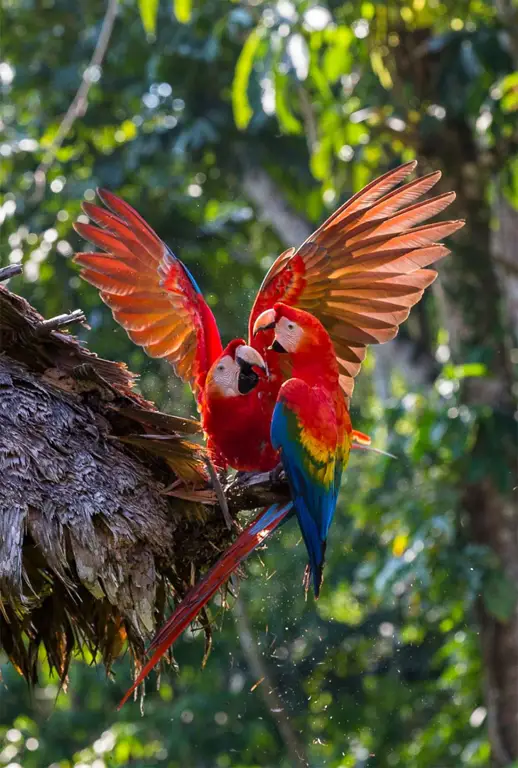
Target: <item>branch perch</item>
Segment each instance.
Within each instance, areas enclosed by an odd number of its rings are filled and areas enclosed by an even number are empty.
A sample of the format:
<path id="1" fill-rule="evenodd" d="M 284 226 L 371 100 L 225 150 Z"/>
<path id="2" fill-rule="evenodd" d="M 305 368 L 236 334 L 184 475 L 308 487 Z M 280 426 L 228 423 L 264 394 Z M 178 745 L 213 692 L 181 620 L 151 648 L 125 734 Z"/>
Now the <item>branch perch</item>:
<path id="1" fill-rule="evenodd" d="M 77 642 L 101 656 L 108 670 L 128 641 L 135 659 L 144 659 L 144 646 L 164 620 L 168 594 L 181 599 L 193 581 L 197 581 L 231 543 L 233 537 L 220 510 L 206 489 L 205 450 L 191 438 L 200 431 L 198 422 L 162 413 L 133 390 L 134 376 L 121 364 L 98 358 L 70 335 L 48 332 L 83 319 L 80 311 L 46 321 L 24 300 L 0 285 L 0 493 L 0 646 L 31 685 L 37 681 L 39 648 L 43 643 L 49 663 L 64 681 Z M 270 483 L 269 473 L 231 481 L 226 488 L 227 520 L 234 520 L 242 510 L 254 509 L 288 497 L 287 485 Z M 194 490 L 180 499 L 166 494 L 170 486 Z"/>
<path id="2" fill-rule="evenodd" d="M 77 323 L 86 323 L 86 318 L 82 310 L 78 309 L 69 314 L 63 314 L 47 320 L 42 321 L 37 329 L 37 334 L 40 335 Z"/>
<path id="3" fill-rule="evenodd" d="M 14 264 L 0 269 L 0 283 L 8 280 L 13 277 L 22 273 L 22 266 L 18 264 Z"/>

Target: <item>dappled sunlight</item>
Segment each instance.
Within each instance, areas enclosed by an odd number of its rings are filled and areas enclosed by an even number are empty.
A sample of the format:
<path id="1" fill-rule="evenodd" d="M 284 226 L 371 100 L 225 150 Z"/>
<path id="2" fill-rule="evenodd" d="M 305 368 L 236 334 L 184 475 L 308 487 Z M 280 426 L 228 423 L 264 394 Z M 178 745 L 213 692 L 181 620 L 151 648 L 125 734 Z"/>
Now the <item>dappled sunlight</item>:
<path id="1" fill-rule="evenodd" d="M 323 586 L 318 602 L 302 586 L 308 554 L 295 516 L 274 532 L 260 530 L 257 550 L 174 646 L 174 654 L 145 681 L 146 695 L 115 711 L 135 672 L 124 631 L 114 645 L 119 655 L 106 673 L 96 644 L 84 645 L 76 618 L 107 586 L 97 582 L 81 601 L 70 540 L 63 545 L 63 564 L 53 568 L 43 537 L 31 539 L 29 518 L 15 534 L 31 551 L 32 574 L 23 581 L 24 607 L 0 598 L 0 765 L 6 768 L 185 768 L 477 768 L 518 766 L 517 476 L 516 367 L 518 360 L 518 162 L 517 158 L 518 68 L 516 4 L 511 1 L 307 2 L 303 0 L 189 0 L 122 2 L 4 2 L 0 82 L 0 268 L 21 265 L 24 273 L 4 283 L 49 319 L 81 308 L 88 324 L 72 327 L 82 346 L 139 374 L 135 390 L 168 414 L 200 418 L 196 400 L 165 359 L 149 358 L 115 321 L 96 288 L 81 279 L 73 255 L 90 248 L 72 227 L 90 222 L 80 206 L 98 202 L 97 188 L 106 188 L 132 206 L 192 273 L 217 321 L 223 344 L 246 334 L 249 313 L 262 280 L 281 252 L 298 246 L 344 202 L 380 175 L 417 159 L 413 180 L 441 170 L 434 193 L 449 203 L 447 218 L 467 220 L 444 231 L 449 255 L 439 251 L 423 265 L 398 242 L 401 274 L 380 258 L 379 273 L 402 283 L 376 289 L 368 271 L 381 247 L 385 214 L 349 222 L 351 237 L 336 255 L 336 230 L 310 254 L 305 308 L 333 327 L 335 350 L 352 355 L 343 364 L 360 367 L 363 344 L 370 346 L 350 403 L 352 424 L 381 451 L 353 450 L 344 475 L 327 544 Z M 213 528 L 196 490 L 181 488 L 190 506 L 179 506 L 168 536 L 181 543 L 174 576 L 178 592 L 159 582 L 160 601 L 172 611 L 222 551 L 208 535 Z M 4 606 L 21 616 L 32 605 L 41 626 L 57 583 L 76 611 L 59 619 L 66 632 L 31 639 L 39 679 L 29 688 L 8 657 L 16 658 Z M 331 259 L 352 259 L 365 258 L 329 298 L 337 314 L 323 307 Z M 64 395 L 69 411 L 89 412 L 97 430 L 107 421 L 96 409 L 103 383 L 84 400 L 73 388 Z M 49 648 L 77 648 L 63 686 L 48 664 Z M 17 472 L 0 433 L 0 486 Z M 0 418 L 13 410 L 6 397 L 13 379 L 0 378 Z M 84 618 L 90 640 L 100 633 L 101 620 L 90 607 Z M 136 338 L 141 331 L 134 306 L 121 310 Z M 119 422 L 117 391 L 108 395 L 113 431 Z M 428 290 L 428 268 L 440 259 L 438 280 Z M 195 541 L 185 533 L 201 508 Z M 4 578 L 5 542 L 0 540 L 0 589 Z M 148 606 L 146 631 L 162 618 Z M 398 337 L 376 348 L 371 342 L 387 339 L 402 322 Z M 46 469 L 27 452 L 34 476 Z M 185 355 L 191 354 L 189 330 L 182 327 Z M 244 529 L 252 514 L 232 512 Z M 238 536 L 224 527 L 225 547 Z M 323 455 L 323 428 L 313 441 Z M 411 247 L 423 249 L 426 229 Z M 408 206 L 422 204 L 410 189 Z M 351 265 L 340 261 L 334 279 Z M 114 552 L 124 544 L 115 530 Z M 80 531 L 86 553 L 90 534 Z M 44 429 L 33 413 L 33 431 Z M 417 216 L 413 229 L 429 224 Z M 166 527 L 153 533 L 160 544 Z"/>

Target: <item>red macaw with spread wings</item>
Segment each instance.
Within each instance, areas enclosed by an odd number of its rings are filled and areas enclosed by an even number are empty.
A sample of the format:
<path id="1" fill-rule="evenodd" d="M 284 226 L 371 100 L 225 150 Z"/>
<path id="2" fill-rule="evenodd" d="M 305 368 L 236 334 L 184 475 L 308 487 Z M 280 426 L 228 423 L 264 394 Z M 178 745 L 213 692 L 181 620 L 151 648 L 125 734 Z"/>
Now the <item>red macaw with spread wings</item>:
<path id="1" fill-rule="evenodd" d="M 223 349 L 216 321 L 192 274 L 133 208 L 109 191 L 98 190 L 106 209 L 86 202 L 82 207 L 94 224 L 75 223 L 76 231 L 105 253 L 77 253 L 74 260 L 82 266 L 82 277 L 100 290 L 100 295 L 129 336 L 151 356 L 168 360 L 182 380 L 191 383 L 215 465 L 247 471 L 269 471 L 278 464 L 278 454 L 270 440 L 270 424 L 280 386 L 289 375 L 278 356 L 268 349 L 273 340 L 273 330 L 253 336 L 252 329 L 259 315 L 279 301 L 315 314 L 331 337 L 339 366 L 341 387 L 349 400 L 368 345 L 392 340 L 413 306 L 438 273 L 426 268 L 450 253 L 440 241 L 464 225 L 461 220 L 422 224 L 444 210 L 455 198 L 454 191 L 419 201 L 441 178 L 438 171 L 400 186 L 417 164 L 410 161 L 375 180 L 341 206 L 297 249 L 291 248 L 279 256 L 266 275 L 250 314 L 248 344 L 239 338 Z M 267 367 L 269 376 L 260 374 Z"/>

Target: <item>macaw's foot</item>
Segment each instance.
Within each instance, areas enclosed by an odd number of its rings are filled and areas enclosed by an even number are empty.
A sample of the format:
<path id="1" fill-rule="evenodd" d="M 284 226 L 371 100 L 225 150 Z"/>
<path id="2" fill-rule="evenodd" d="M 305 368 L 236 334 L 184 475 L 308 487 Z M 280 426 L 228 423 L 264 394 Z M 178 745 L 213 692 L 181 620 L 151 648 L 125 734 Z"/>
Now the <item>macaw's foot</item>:
<path id="1" fill-rule="evenodd" d="M 282 463 L 279 463 L 270 473 L 270 482 L 272 486 L 278 485 L 286 481 L 286 475 Z"/>
<path id="2" fill-rule="evenodd" d="M 226 469 L 216 468 L 217 474 L 221 485 L 224 486 L 227 484 L 228 480 L 228 472 Z"/>
<path id="3" fill-rule="evenodd" d="M 211 485 L 215 492 L 222 514 L 228 529 L 233 528 L 233 521 L 229 511 L 228 505 L 221 482 L 214 466 L 208 457 L 204 459 L 209 476 Z"/>

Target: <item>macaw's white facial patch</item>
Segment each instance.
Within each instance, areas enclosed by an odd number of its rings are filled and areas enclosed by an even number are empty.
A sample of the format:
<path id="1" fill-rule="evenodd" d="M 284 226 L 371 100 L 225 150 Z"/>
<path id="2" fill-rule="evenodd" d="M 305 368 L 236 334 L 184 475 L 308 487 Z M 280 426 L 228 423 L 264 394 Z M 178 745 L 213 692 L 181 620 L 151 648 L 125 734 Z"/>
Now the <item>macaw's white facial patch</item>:
<path id="1" fill-rule="evenodd" d="M 239 345 L 235 351 L 235 358 L 231 355 L 224 355 L 213 365 L 208 375 L 207 384 L 209 391 L 222 397 L 229 397 L 244 396 L 250 393 L 257 385 L 259 381 L 259 375 L 257 371 L 262 370 L 264 376 L 267 376 L 267 367 L 265 361 L 255 349 L 247 345 Z"/>
<path id="2" fill-rule="evenodd" d="M 288 353 L 292 353 L 296 352 L 303 337 L 304 331 L 297 323 L 282 316 L 275 326 L 275 341 Z"/>
<path id="3" fill-rule="evenodd" d="M 209 374 L 209 387 L 218 391 L 221 396 L 226 397 L 230 397 L 239 396 L 238 383 L 240 368 L 234 359 L 229 355 L 225 355 L 213 366 Z"/>

